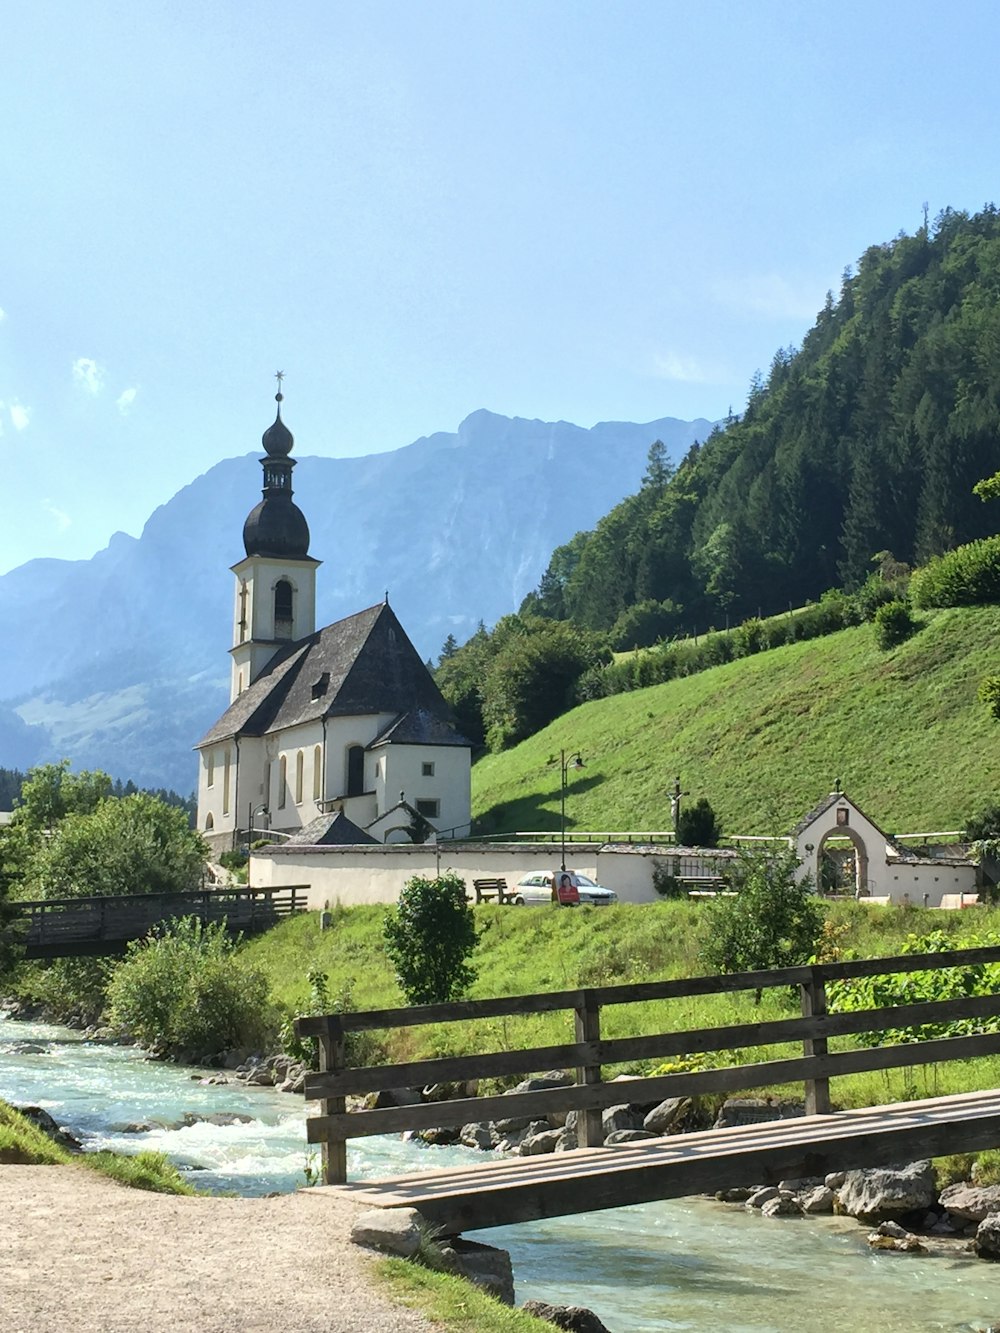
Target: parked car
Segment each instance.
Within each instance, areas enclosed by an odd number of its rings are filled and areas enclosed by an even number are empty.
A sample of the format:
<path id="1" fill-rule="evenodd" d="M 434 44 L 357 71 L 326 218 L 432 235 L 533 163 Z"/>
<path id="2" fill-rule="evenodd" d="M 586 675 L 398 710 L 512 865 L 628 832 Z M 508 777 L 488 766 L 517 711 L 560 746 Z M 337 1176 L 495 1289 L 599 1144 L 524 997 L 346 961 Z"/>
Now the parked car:
<path id="1" fill-rule="evenodd" d="M 542 905 L 560 901 L 565 905 L 585 904 L 597 906 L 605 906 L 617 903 L 618 897 L 615 892 L 597 884 L 593 879 L 579 871 L 543 871 L 528 874 L 522 877 L 511 891 L 516 895 L 513 900 L 515 905 Z"/>

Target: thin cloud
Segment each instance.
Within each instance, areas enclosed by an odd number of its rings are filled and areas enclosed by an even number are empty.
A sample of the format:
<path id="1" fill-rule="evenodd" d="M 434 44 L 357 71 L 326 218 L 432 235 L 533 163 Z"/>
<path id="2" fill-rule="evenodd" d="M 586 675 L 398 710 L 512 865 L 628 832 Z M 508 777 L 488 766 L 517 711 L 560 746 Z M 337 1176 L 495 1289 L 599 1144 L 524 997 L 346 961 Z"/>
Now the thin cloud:
<path id="1" fill-rule="evenodd" d="M 684 383 L 712 383 L 718 381 L 719 376 L 697 358 L 668 351 L 654 353 L 652 359 L 652 372 L 657 378 Z"/>
<path id="2" fill-rule="evenodd" d="M 92 396 L 98 395 L 103 390 L 105 374 L 104 369 L 92 358 L 81 357 L 74 362 L 72 368 L 73 380 L 76 385 Z"/>
<path id="3" fill-rule="evenodd" d="M 20 432 L 26 429 L 30 422 L 30 409 L 17 401 L 13 401 L 9 405 L 8 409 L 12 425 L 16 431 Z"/>
<path id="4" fill-rule="evenodd" d="M 46 498 L 41 501 L 41 509 L 50 516 L 54 521 L 58 531 L 63 532 L 71 526 L 72 520 L 66 512 L 60 509 L 49 499 Z"/>
<path id="5" fill-rule="evenodd" d="M 122 416 L 128 415 L 133 405 L 138 391 L 137 387 L 129 387 L 120 394 L 116 401 L 116 405 L 119 412 Z"/>
<path id="6" fill-rule="evenodd" d="M 792 281 L 780 274 L 772 272 L 765 274 L 751 274 L 717 281 L 712 288 L 713 299 L 720 304 L 733 308 L 772 318 L 814 319 L 822 305 L 825 288 L 821 291 L 822 284 L 809 280 Z"/>
<path id="7" fill-rule="evenodd" d="M 0 307 L 0 324 L 7 318 L 6 313 L 4 309 Z"/>

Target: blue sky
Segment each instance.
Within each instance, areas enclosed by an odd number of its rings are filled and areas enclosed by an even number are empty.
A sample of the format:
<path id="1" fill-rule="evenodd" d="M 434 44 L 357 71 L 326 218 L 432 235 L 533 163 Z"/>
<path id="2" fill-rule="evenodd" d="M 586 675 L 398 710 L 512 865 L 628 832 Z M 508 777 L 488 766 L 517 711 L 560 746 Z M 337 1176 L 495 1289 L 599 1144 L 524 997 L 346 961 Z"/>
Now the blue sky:
<path id="1" fill-rule="evenodd" d="M 34 556 L 89 557 L 117 528 L 137 534 L 154 507 L 221 458 L 254 450 L 272 414 L 273 371 L 286 370 L 286 415 L 301 454 L 359 454 L 389 449 L 456 424 L 473 409 L 578 422 L 725 415 L 778 347 L 799 341 L 843 271 L 868 246 L 920 226 L 923 205 L 974 210 L 998 196 L 1000 10 L 988 3 L 871 0 L 833 4 L 524 0 L 490 3 L 203 0 L 41 0 L 6 8 L 0 104 L 0 429 L 0 573 Z"/>

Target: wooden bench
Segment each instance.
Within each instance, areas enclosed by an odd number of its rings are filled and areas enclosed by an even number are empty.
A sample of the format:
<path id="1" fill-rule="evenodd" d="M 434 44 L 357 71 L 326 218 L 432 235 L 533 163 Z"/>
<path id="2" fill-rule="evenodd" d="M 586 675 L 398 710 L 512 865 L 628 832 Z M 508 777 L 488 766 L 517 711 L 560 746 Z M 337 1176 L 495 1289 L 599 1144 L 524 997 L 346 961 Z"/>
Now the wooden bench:
<path id="1" fill-rule="evenodd" d="M 511 904 L 514 900 L 517 894 L 508 890 L 505 878 L 478 878 L 473 880 L 473 886 L 476 904 L 487 902 L 496 899 L 499 904 Z"/>

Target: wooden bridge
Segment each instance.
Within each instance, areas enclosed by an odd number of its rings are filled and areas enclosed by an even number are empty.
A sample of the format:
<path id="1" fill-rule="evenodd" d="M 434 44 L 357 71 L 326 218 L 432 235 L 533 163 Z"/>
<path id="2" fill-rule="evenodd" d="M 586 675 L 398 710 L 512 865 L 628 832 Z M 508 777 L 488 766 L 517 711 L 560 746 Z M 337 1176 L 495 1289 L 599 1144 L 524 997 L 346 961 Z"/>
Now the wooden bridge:
<path id="1" fill-rule="evenodd" d="M 1000 993 L 828 1014 L 826 984 L 873 976 L 1000 964 L 1000 947 L 954 951 L 449 1004 L 298 1019 L 298 1033 L 319 1038 L 321 1071 L 306 1078 L 306 1097 L 321 1100 L 320 1114 L 306 1121 L 308 1141 L 322 1145 L 325 1186 L 369 1207 L 414 1207 L 445 1234 L 792 1178 L 822 1176 L 831 1171 L 1000 1147 L 1000 1090 L 833 1112 L 829 1081 L 837 1076 L 966 1060 L 1000 1053 L 1000 1032 L 978 1030 L 1000 1015 Z M 541 1118 L 577 1111 L 578 1151 L 507 1159 L 383 1180 L 347 1183 L 346 1143 L 354 1137 L 516 1117 Z M 350 1032 L 558 1011 L 573 1012 L 576 1041 L 561 1045 L 356 1068 L 345 1065 L 345 1040 Z M 805 1114 L 791 1119 L 601 1147 L 601 1111 L 608 1106 L 794 1085 L 805 1086 Z M 792 987 L 801 995 L 801 1017 L 602 1040 L 599 1020 L 605 1006 Z M 577 1069 L 574 1085 L 528 1092 L 347 1112 L 346 1096 L 438 1082 L 493 1078 L 567 1067 Z M 604 1083 L 602 1066 L 640 1060 L 664 1060 L 710 1052 L 738 1062 L 708 1069 Z M 857 1048 L 849 1043 L 856 1036 L 953 1023 L 965 1020 L 970 1034 Z M 743 1063 L 747 1052 L 800 1042 L 802 1054 Z"/>
<path id="2" fill-rule="evenodd" d="M 228 933 L 257 934 L 275 925 L 281 919 L 306 908 L 308 886 L 291 886 L 286 888 L 262 890 L 226 889 L 174 894 L 146 894 L 29 901 L 19 904 L 21 940 L 27 958 L 49 958 L 124 953 L 129 942 L 143 937 L 169 921 L 192 916 L 204 924 L 224 923 Z"/>

